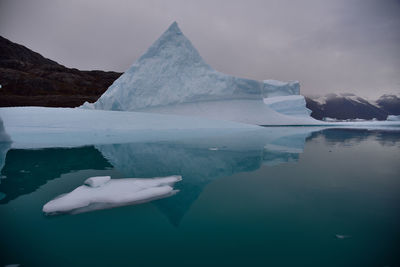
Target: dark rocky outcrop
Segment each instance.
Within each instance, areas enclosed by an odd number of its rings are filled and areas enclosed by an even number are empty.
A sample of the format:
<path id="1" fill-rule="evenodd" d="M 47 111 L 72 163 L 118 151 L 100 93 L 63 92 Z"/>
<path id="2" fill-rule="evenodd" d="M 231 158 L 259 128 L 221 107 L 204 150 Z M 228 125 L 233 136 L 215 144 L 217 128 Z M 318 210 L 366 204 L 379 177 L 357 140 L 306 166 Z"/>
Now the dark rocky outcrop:
<path id="1" fill-rule="evenodd" d="M 65 107 L 77 107 L 86 101 L 93 102 L 122 74 L 117 72 L 93 71 L 83 71 L 76 69 L 64 67 L 56 62 L 46 58 L 35 52 L 21 45 L 12 42 L 0 36 L 0 106 L 42 106 Z"/>

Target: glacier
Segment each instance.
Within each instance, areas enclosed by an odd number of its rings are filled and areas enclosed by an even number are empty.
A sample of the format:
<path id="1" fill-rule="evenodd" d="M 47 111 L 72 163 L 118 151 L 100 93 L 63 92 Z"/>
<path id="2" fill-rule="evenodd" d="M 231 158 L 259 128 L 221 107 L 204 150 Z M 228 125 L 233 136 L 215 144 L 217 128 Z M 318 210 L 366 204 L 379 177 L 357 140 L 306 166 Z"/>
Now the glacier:
<path id="1" fill-rule="evenodd" d="M 258 125 L 302 125 L 322 124 L 309 116 L 305 106 L 305 101 L 296 102 L 296 116 L 289 112 L 283 113 L 264 104 L 264 98 L 282 97 L 274 101 L 282 100 L 282 105 L 294 103 L 283 98 L 293 96 L 304 99 L 300 94 L 300 85 L 298 81 L 286 82 L 271 80 L 259 81 L 231 76 L 218 72 L 205 62 L 188 38 L 187 40 L 175 21 L 126 72 L 115 81 L 94 104 L 86 103 L 81 108 L 124 111 L 133 111 L 191 116 L 233 121 Z M 287 105 L 286 110 L 291 108 Z"/>

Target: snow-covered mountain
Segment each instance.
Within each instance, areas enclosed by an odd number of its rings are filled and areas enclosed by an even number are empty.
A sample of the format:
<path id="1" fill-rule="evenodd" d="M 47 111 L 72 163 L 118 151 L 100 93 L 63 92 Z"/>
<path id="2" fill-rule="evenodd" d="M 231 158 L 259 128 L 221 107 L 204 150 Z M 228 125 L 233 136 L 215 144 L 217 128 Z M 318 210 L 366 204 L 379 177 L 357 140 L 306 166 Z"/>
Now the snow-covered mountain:
<path id="1" fill-rule="evenodd" d="M 377 105 L 372 103 L 365 99 L 350 93 L 344 93 L 340 94 L 329 94 L 324 96 L 312 97 L 306 97 L 307 107 L 309 109 L 312 111 L 311 116 L 316 119 L 320 120 L 324 118 L 332 118 L 340 120 L 355 119 L 363 119 L 372 120 L 370 119 L 386 120 L 388 113 Z"/>
<path id="2" fill-rule="evenodd" d="M 400 115 L 400 96 L 386 94 L 382 96 L 376 101 L 376 103 L 379 107 L 385 111 L 390 115 Z"/>
<path id="3" fill-rule="evenodd" d="M 183 34 L 175 21 L 126 72 L 112 84 L 102 96 L 93 104 L 86 103 L 83 107 L 96 109 L 145 112 L 195 116 L 217 119 L 228 120 L 260 125 L 271 124 L 314 124 L 318 122 L 309 117 L 304 104 L 301 111 L 295 114 L 303 116 L 291 116 L 294 114 L 283 113 L 263 103 L 263 98 L 299 95 L 300 87 L 298 82 L 283 82 L 271 80 L 259 81 L 235 77 L 221 73 L 215 70 L 203 60 L 191 42 Z M 283 105 L 288 102 L 282 97 Z M 300 109 L 297 105 L 296 110 Z"/>

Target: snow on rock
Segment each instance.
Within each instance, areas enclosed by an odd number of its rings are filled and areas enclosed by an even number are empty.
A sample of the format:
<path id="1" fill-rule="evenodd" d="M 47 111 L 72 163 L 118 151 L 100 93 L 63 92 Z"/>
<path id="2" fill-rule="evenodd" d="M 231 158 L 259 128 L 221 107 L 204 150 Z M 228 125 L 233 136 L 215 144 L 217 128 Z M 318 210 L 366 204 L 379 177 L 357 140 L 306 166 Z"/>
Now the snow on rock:
<path id="1" fill-rule="evenodd" d="M 142 203 L 157 199 L 168 197 L 178 192 L 172 188 L 175 183 L 183 179 L 181 176 L 171 176 L 167 177 L 147 178 L 135 178 L 111 179 L 104 183 L 105 177 L 92 177 L 85 181 L 91 180 L 98 187 L 93 187 L 85 185 L 80 186 L 69 193 L 59 196 L 47 203 L 43 207 L 43 212 L 48 214 L 69 213 L 78 213 L 101 209 L 111 208 L 121 206 Z"/>
<path id="2" fill-rule="evenodd" d="M 274 97 L 264 98 L 264 103 L 269 107 L 277 112 L 287 115 L 296 116 L 300 116 L 309 117 L 311 113 L 311 109 L 310 111 L 306 106 L 306 102 L 303 96 L 299 95 L 293 95 L 289 96 L 280 96 Z"/>
<path id="3" fill-rule="evenodd" d="M 251 124 L 264 125 L 307 124 L 316 122 L 311 117 L 305 121 L 295 121 L 287 116 L 282 116 L 262 103 L 264 97 L 298 95 L 300 90 L 299 82 L 283 82 L 271 80 L 261 81 L 239 78 L 221 73 L 215 70 L 204 61 L 189 40 L 183 34 L 175 21 L 161 36 L 123 75 L 118 78 L 94 104 L 86 103 L 81 108 L 92 109 L 149 112 L 156 113 L 176 114 L 188 116 L 198 116 L 207 118 L 236 121 Z"/>

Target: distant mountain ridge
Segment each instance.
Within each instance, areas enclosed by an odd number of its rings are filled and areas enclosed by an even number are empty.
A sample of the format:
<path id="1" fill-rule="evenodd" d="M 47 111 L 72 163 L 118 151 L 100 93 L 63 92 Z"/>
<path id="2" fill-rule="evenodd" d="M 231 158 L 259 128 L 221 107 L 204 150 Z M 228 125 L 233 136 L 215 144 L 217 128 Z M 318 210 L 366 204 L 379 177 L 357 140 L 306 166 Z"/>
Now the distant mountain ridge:
<path id="1" fill-rule="evenodd" d="M 400 98 L 394 95 L 384 95 L 374 102 L 369 101 L 356 95 L 348 93 L 343 93 L 339 94 L 328 94 L 324 96 L 314 97 L 306 97 L 307 108 L 312 110 L 311 116 L 317 119 L 330 118 L 341 120 L 354 119 L 364 119 L 369 120 L 373 119 L 382 120 L 386 120 L 388 115 L 400 115 Z"/>
<path id="2" fill-rule="evenodd" d="M 14 43 L 5 38 L 0 36 L 0 106 L 40 106 L 73 107 L 78 106 L 82 104 L 86 101 L 94 101 L 122 74 L 117 72 L 93 71 L 83 71 L 63 66 L 52 60 L 48 59 L 24 46 Z"/>

